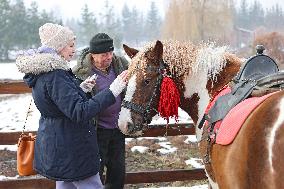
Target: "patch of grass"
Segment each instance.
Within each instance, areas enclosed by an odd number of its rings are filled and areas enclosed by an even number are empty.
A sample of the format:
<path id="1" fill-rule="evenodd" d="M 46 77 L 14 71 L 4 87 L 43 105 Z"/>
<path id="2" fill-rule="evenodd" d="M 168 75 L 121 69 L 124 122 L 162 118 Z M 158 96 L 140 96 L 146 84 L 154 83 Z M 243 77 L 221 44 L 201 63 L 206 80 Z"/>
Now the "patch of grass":
<path id="1" fill-rule="evenodd" d="M 185 169 L 189 169 L 194 168 L 190 165 L 186 165 L 185 161 L 191 158 L 199 158 L 199 154 L 198 147 L 197 143 L 190 143 L 188 144 L 184 142 L 186 140 L 186 136 L 176 136 L 172 137 L 167 137 L 167 141 L 170 142 L 172 147 L 176 147 L 178 149 L 173 153 L 165 154 L 163 155 L 156 150 L 162 148 L 158 143 L 157 139 L 145 139 L 141 140 L 135 139 L 130 142 L 126 145 L 126 166 L 127 172 L 142 171 L 164 170 Z M 206 184 L 208 180 L 203 180 L 199 181 L 178 181 L 174 182 L 152 183 L 145 183 L 133 185 L 126 185 L 124 189 L 137 189 L 143 187 L 152 187 L 175 186 L 177 187 L 182 186 L 191 186 L 195 185 Z M 149 148 L 147 153 L 131 152 L 131 147 L 138 146 L 145 146 Z"/>

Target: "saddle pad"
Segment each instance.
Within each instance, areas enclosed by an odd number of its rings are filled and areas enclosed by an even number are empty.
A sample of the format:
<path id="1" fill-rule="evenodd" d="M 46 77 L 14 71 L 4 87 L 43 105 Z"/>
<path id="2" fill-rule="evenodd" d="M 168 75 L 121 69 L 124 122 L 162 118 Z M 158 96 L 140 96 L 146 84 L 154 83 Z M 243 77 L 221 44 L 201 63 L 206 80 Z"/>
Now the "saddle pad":
<path id="1" fill-rule="evenodd" d="M 243 124 L 246 119 L 254 109 L 266 99 L 274 93 L 270 93 L 261 97 L 253 97 L 246 99 L 238 104 L 232 109 L 231 109 L 223 120 L 216 122 L 214 130 L 215 128 L 217 132 L 216 140 L 216 143 L 222 145 L 227 145 L 231 143 L 234 139 Z"/>

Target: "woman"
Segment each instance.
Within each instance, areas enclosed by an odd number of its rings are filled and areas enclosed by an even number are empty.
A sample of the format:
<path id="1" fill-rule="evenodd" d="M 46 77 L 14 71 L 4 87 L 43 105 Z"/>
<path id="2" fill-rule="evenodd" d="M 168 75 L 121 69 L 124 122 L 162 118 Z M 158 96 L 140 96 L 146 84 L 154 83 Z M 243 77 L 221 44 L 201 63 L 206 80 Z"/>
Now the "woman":
<path id="1" fill-rule="evenodd" d="M 70 70 L 68 63 L 74 55 L 75 49 L 75 34 L 68 28 L 60 25 L 47 23 L 39 28 L 39 35 L 41 40 L 42 46 L 36 50 L 30 50 L 24 53 L 17 58 L 16 63 L 19 71 L 25 73 L 24 80 L 32 90 L 32 94 L 36 105 L 41 114 L 35 148 L 35 152 L 34 169 L 40 174 L 50 179 L 56 180 L 56 189 L 87 189 L 92 188 L 101 189 L 102 185 L 98 174 L 100 161 L 97 142 L 96 129 L 93 123 L 92 118 L 115 102 L 115 97 L 119 95 L 125 87 L 127 78 L 127 72 L 121 73 L 113 82 L 108 89 L 106 89 L 89 99 L 85 92 L 91 91 L 95 83 L 91 78 L 86 79 L 81 85 Z"/>

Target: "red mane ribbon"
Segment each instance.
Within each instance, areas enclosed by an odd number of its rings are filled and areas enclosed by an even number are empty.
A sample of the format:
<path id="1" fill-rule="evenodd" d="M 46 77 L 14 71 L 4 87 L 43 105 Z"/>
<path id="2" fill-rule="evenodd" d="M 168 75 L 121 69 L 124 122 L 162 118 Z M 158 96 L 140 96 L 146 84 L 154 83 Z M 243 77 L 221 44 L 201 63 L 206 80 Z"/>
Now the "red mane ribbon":
<path id="1" fill-rule="evenodd" d="M 180 103 L 180 95 L 175 83 L 174 82 L 170 77 L 164 77 L 161 84 L 160 97 L 158 108 L 158 113 L 159 111 L 160 116 L 167 120 L 167 123 L 169 123 L 169 119 L 170 117 L 174 117 L 177 122 L 178 120 L 178 107 Z"/>

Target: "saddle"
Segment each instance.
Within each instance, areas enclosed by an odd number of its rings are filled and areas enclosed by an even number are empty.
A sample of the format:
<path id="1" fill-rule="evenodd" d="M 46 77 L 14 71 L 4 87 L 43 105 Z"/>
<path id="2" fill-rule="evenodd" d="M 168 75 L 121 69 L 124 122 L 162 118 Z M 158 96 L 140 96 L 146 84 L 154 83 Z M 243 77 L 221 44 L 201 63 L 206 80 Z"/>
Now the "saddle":
<path id="1" fill-rule="evenodd" d="M 284 72 L 280 72 L 277 65 L 274 60 L 270 57 L 263 54 L 264 47 L 260 45 L 256 46 L 257 54 L 247 60 L 245 64 L 241 67 L 240 71 L 232 81 L 231 92 L 218 98 L 215 103 L 209 111 L 207 115 L 204 115 L 204 119 L 208 121 L 211 126 L 218 121 L 223 119 L 228 113 L 232 108 L 242 101 L 250 96 L 261 96 L 270 92 L 279 90 L 284 87 Z"/>

